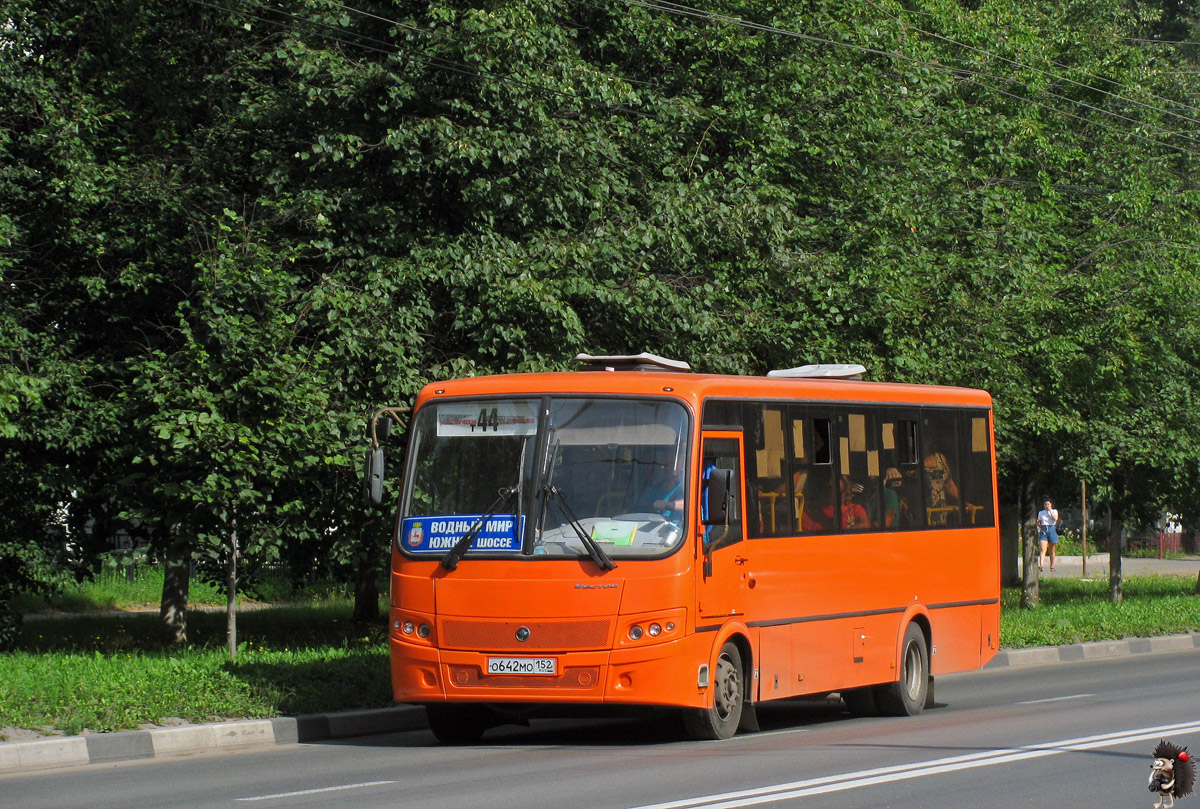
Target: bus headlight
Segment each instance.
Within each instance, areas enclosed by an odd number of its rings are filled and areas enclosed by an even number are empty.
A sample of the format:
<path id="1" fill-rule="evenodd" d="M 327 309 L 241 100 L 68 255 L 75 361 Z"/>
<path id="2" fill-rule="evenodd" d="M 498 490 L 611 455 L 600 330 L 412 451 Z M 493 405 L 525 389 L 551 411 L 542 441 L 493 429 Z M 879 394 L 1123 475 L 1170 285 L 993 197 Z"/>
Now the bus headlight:
<path id="1" fill-rule="evenodd" d="M 425 645 L 432 645 L 434 641 L 434 622 L 425 616 L 406 614 L 399 610 L 393 610 L 391 617 L 391 637 L 400 641 Z"/>
<path id="2" fill-rule="evenodd" d="M 679 637 L 679 628 L 683 626 L 686 618 L 686 610 L 679 609 L 655 615 L 637 616 L 629 617 L 621 635 L 623 644 L 639 643 L 662 642 L 674 640 Z"/>

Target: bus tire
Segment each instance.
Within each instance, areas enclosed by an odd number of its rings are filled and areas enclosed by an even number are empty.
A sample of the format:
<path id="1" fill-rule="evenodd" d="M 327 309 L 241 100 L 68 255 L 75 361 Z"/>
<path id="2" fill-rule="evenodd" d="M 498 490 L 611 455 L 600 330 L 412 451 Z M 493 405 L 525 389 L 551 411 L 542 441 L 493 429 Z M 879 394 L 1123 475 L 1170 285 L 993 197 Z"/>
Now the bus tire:
<path id="1" fill-rule="evenodd" d="M 876 686 L 875 698 L 881 713 L 888 716 L 916 716 L 925 707 L 930 676 L 930 668 L 928 648 L 924 633 L 916 623 L 910 623 L 906 629 L 899 659 L 899 676 L 897 681 Z"/>
<path id="2" fill-rule="evenodd" d="M 736 733 L 743 714 L 745 695 L 744 674 L 741 655 L 736 644 L 727 641 L 720 651 L 712 684 L 713 700 L 709 707 L 698 709 L 686 709 L 683 717 L 685 729 L 690 737 L 697 740 L 717 740 L 730 738 Z"/>
<path id="3" fill-rule="evenodd" d="M 442 743 L 448 745 L 468 745 L 478 742 L 489 725 L 484 707 L 478 705 L 449 703 L 431 704 L 425 706 L 428 724 L 435 737 Z"/>

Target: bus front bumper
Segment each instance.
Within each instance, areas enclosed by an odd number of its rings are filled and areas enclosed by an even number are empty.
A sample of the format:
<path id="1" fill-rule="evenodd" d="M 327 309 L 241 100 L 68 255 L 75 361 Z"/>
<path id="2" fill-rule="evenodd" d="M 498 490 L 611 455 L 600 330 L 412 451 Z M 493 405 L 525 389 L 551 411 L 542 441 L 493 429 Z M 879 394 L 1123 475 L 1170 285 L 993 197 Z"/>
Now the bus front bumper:
<path id="1" fill-rule="evenodd" d="M 489 659 L 526 660 L 534 658 L 503 653 L 493 654 L 435 649 L 390 638 L 391 666 L 394 699 L 398 702 L 580 703 L 694 707 L 703 706 L 706 690 L 698 685 L 698 668 L 709 660 L 711 637 L 692 635 L 680 639 L 633 648 L 538 655 L 537 660 L 553 659 L 554 674 L 488 674 Z"/>

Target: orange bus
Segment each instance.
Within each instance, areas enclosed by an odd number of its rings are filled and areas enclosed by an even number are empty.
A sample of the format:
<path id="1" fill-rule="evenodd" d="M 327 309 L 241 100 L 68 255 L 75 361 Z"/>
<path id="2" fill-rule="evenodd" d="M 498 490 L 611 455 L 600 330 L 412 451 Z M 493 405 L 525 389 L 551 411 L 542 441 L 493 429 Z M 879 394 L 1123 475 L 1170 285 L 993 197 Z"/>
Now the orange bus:
<path id="1" fill-rule="evenodd" d="M 395 701 L 424 704 L 433 733 L 444 743 L 470 743 L 490 727 L 545 712 L 638 706 L 676 708 L 692 738 L 719 739 L 756 726 L 755 705 L 771 700 L 838 693 L 855 714 L 914 715 L 932 700 L 934 675 L 980 668 L 998 647 L 1000 570 L 991 396 L 980 390 L 861 381 L 862 366 L 807 366 L 758 377 L 695 374 L 683 363 L 642 354 L 611 357 L 582 356 L 578 372 L 506 375 L 438 382 L 424 387 L 413 406 L 391 559 L 390 658 Z M 369 488 L 379 497 L 383 461 L 377 446 L 368 459 Z"/>

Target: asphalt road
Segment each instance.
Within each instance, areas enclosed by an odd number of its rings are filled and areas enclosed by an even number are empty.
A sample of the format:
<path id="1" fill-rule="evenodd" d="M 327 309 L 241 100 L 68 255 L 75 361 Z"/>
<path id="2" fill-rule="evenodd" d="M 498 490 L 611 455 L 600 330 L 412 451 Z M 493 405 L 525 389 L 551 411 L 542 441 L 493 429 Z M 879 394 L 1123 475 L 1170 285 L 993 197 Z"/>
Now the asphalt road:
<path id="1" fill-rule="evenodd" d="M 0 807 L 51 809 L 151 807 L 158 809 L 353 807 L 357 809 L 476 809 L 533 809 L 571 807 L 594 809 L 727 809 L 752 806 L 816 809 L 1009 807 L 1024 806 L 1153 807 L 1154 799 L 1146 787 L 1152 748 L 1161 737 L 1200 749 L 1200 650 L 1049 665 L 999 668 L 938 679 L 936 707 L 913 719 L 850 718 L 837 703 L 791 703 L 761 711 L 762 732 L 711 743 L 682 742 L 666 720 L 553 722 L 490 731 L 480 746 L 458 748 L 440 747 L 426 729 L 329 743 L 292 745 L 234 755 L 204 755 L 0 776 Z"/>

